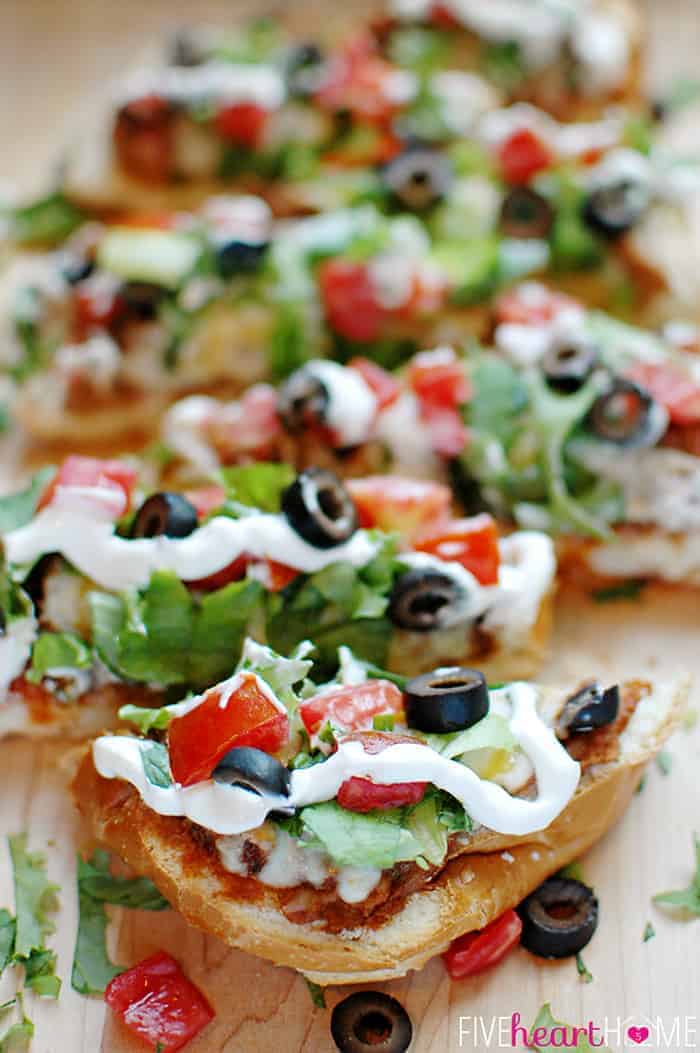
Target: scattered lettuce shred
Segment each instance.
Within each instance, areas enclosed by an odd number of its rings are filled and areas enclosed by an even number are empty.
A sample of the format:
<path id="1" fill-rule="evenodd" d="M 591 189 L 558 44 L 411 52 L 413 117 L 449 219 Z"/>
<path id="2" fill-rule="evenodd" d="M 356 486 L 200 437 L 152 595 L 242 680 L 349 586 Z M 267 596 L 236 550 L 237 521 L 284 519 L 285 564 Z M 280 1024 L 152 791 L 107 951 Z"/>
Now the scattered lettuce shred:
<path id="1" fill-rule="evenodd" d="M 684 889 L 663 892 L 653 896 L 653 902 L 660 906 L 670 908 L 674 911 L 678 912 L 679 916 L 687 918 L 700 917 L 700 837 L 695 833 L 694 838 L 695 872 L 690 884 Z"/>
<path id="2" fill-rule="evenodd" d="M 545 1053 L 554 1046 L 563 1046 L 576 1050 L 580 1053 L 593 1053 L 596 1049 L 603 1053 L 611 1053 L 608 1047 L 603 1047 L 596 1038 L 593 1046 L 589 1040 L 588 1030 L 582 1027 L 574 1028 L 555 1019 L 549 1003 L 545 1003 L 541 1008 L 529 1032 L 528 1048 L 540 1053 Z M 536 1040 L 541 1039 L 541 1044 Z"/>
<path id="3" fill-rule="evenodd" d="M 72 633 L 50 632 L 42 632 L 33 645 L 30 667 L 25 677 L 32 683 L 38 683 L 47 675 L 60 671 L 89 668 L 92 663 L 92 652 L 78 636 Z"/>
<path id="4" fill-rule="evenodd" d="M 110 961 L 106 948 L 106 930 L 108 922 L 104 904 L 154 911 L 166 910 L 169 905 L 148 879 L 114 877 L 110 871 L 109 853 L 99 850 L 89 860 L 77 859 L 77 881 L 79 908 L 79 920 L 73 962 L 71 982 L 74 989 L 83 994 L 101 994 L 111 979 L 123 970 Z"/>

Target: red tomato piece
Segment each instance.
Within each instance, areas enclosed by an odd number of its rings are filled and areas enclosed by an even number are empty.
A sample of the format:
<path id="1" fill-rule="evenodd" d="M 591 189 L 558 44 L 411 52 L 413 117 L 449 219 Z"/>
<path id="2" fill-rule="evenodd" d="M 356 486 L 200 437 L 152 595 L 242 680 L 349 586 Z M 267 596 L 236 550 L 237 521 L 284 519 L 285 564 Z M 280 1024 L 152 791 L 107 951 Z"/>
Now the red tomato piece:
<path id="1" fill-rule="evenodd" d="M 443 560 L 461 563 L 483 586 L 497 584 L 500 559 L 498 530 L 494 520 L 489 514 L 481 514 L 473 517 L 451 520 L 442 527 L 421 536 L 414 543 L 415 549 L 435 556 Z"/>
<path id="2" fill-rule="evenodd" d="M 346 480 L 346 485 L 357 507 L 361 526 L 368 528 L 376 527 L 386 532 L 399 532 L 407 544 L 430 527 L 443 522 L 448 518 L 451 501 L 451 493 L 448 487 L 432 481 L 409 479 L 394 475 L 375 475 L 362 478 Z"/>
<path id="3" fill-rule="evenodd" d="M 244 554 L 239 556 L 228 565 L 206 577 L 186 582 L 187 587 L 196 591 L 214 591 L 234 582 L 245 578 L 249 562 L 248 556 Z"/>
<path id="4" fill-rule="evenodd" d="M 423 798 L 428 784 L 424 782 L 397 783 L 384 785 L 362 777 L 352 777 L 341 785 L 337 797 L 338 803 L 349 810 L 363 813 L 379 808 L 384 809 L 418 803 Z M 408 735 L 367 731 L 346 736 L 343 741 L 361 741 L 364 751 L 370 754 L 376 754 L 393 745 L 403 742 L 415 744 L 418 740 Z"/>
<path id="5" fill-rule="evenodd" d="M 384 714 L 404 715 L 403 694 L 397 686 L 391 682 L 383 679 L 375 679 L 361 684 L 342 686 L 303 701 L 297 709 L 308 734 L 314 734 L 329 720 L 334 726 L 353 731 L 371 727 L 373 717 Z"/>
<path id="6" fill-rule="evenodd" d="M 396 100 L 391 91 L 387 89 L 388 82 L 397 72 L 396 68 L 379 55 L 375 41 L 370 34 L 360 34 L 351 39 L 340 53 L 336 54 L 329 65 L 327 74 L 316 95 L 316 101 L 322 107 L 333 111 L 345 110 L 360 118 L 386 122 L 403 104 L 402 100 Z"/>
<path id="7" fill-rule="evenodd" d="M 182 716 L 174 718 L 169 725 L 168 738 L 171 767 L 174 780 L 184 786 L 208 779 L 221 758 L 233 747 L 248 746 L 274 753 L 287 741 L 289 730 L 288 716 L 277 707 L 260 687 L 254 674 L 242 671 L 239 675 L 239 684 L 233 691 L 224 693 L 220 685 L 206 691 L 200 704 Z"/>
<path id="8" fill-rule="evenodd" d="M 504 914 L 481 930 L 468 933 L 454 940 L 450 947 L 442 956 L 451 979 L 461 979 L 481 972 L 500 962 L 510 950 L 519 943 L 522 927 L 521 919 L 514 910 L 508 910 Z"/>
<path id="9" fill-rule="evenodd" d="M 460 412 L 452 409 L 434 409 L 430 408 L 422 416 L 427 425 L 430 436 L 430 443 L 434 452 L 441 457 L 448 459 L 458 456 L 467 445 L 469 434 Z"/>
<path id="10" fill-rule="evenodd" d="M 223 404 L 219 409 L 213 411 L 203 424 L 206 433 L 224 463 L 236 463 L 247 460 L 274 459 L 277 451 L 276 445 L 281 431 L 277 408 L 277 393 L 271 385 L 261 383 L 253 386 L 237 401 Z"/>
<path id="11" fill-rule="evenodd" d="M 116 495 L 120 495 L 123 501 L 123 510 L 116 513 L 118 516 L 129 510 L 133 491 L 137 478 L 136 470 L 124 462 L 116 459 L 101 459 L 70 454 L 64 461 L 38 501 L 37 511 L 51 503 L 59 488 L 96 488 L 113 491 Z"/>
<path id="12" fill-rule="evenodd" d="M 183 973 L 178 963 L 162 950 L 113 978 L 107 986 L 104 1000 L 122 1020 L 128 1029 L 149 1044 L 150 1049 L 158 1048 L 164 1053 L 176 1053 L 200 1032 L 214 1017 L 215 1013 L 202 993 Z"/>
<path id="13" fill-rule="evenodd" d="M 115 225 L 145 229 L 172 230 L 178 225 L 179 219 L 178 213 L 164 210 L 160 211 L 127 213 L 120 213 L 115 219 Z"/>
<path id="14" fill-rule="evenodd" d="M 408 369 L 408 382 L 422 405 L 440 409 L 456 408 L 467 402 L 470 396 L 470 385 L 463 365 L 451 348 L 439 348 L 432 351 L 421 352 L 413 358 Z"/>
<path id="15" fill-rule="evenodd" d="M 184 495 L 195 508 L 200 519 L 205 517 L 221 507 L 225 499 L 225 492 L 224 488 L 213 483 L 212 485 L 185 491 Z"/>
<path id="16" fill-rule="evenodd" d="M 700 423 L 700 385 L 675 364 L 638 363 L 625 374 L 648 391 L 668 411 L 671 423 L 686 427 Z"/>
<path id="17" fill-rule="evenodd" d="M 373 392 L 377 400 L 378 410 L 383 410 L 396 401 L 400 392 L 399 384 L 392 374 L 367 358 L 359 357 L 353 357 L 347 365 L 359 373 Z"/>
<path id="18" fill-rule="evenodd" d="M 429 13 L 429 19 L 431 23 L 439 28 L 449 30 L 461 29 L 462 26 L 459 20 L 450 10 L 448 6 L 439 3 L 435 3 L 431 5 Z"/>
<path id="19" fill-rule="evenodd" d="M 499 145 L 497 155 L 504 181 L 514 185 L 523 185 L 528 183 L 537 173 L 550 167 L 555 160 L 549 147 L 532 129 L 522 128 L 514 132 Z"/>
<path id="20" fill-rule="evenodd" d="M 576 301 L 564 294 L 556 292 L 543 285 L 533 282 L 527 282 L 507 291 L 497 298 L 494 307 L 495 320 L 497 324 L 535 325 L 550 321 L 564 309 L 579 307 Z"/>
<path id="21" fill-rule="evenodd" d="M 229 142 L 252 149 L 256 147 L 261 140 L 267 119 L 268 114 L 267 110 L 253 103 L 236 103 L 222 108 L 217 114 L 215 120 L 216 129 L 220 136 Z"/>
<path id="22" fill-rule="evenodd" d="M 362 263 L 340 259 L 330 259 L 321 264 L 318 271 L 318 278 L 321 296 L 327 321 L 331 328 L 344 338 L 359 342 L 372 342 L 380 337 L 387 313 L 378 300 L 367 266 Z"/>
<path id="23" fill-rule="evenodd" d="M 96 279 L 90 279 L 77 285 L 73 295 L 73 326 L 76 340 L 81 341 L 85 339 L 96 329 L 110 329 L 122 316 L 125 306 L 125 302 L 119 291 L 119 283 L 108 275 L 101 275 Z"/>
<path id="24" fill-rule="evenodd" d="M 271 592 L 279 592 L 297 578 L 300 572 L 298 570 L 287 565 L 273 560 L 267 560 L 267 583 Z"/>

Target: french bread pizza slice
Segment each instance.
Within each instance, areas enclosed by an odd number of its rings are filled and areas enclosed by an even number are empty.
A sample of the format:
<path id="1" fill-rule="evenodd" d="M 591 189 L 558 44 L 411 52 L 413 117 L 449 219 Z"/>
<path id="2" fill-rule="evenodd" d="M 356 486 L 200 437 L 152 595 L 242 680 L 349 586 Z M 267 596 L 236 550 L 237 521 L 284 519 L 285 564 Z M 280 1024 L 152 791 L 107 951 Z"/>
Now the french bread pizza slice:
<path id="1" fill-rule="evenodd" d="M 190 490 L 153 490 L 137 461 L 71 456 L 57 469 L 42 470 L 25 491 L 0 499 L 3 539 L 0 715 L 8 731 L 84 733 L 86 720 L 104 726 L 105 713 L 139 693 L 150 696 L 152 706 L 213 684 L 232 671 L 248 634 L 288 654 L 306 639 L 316 647 L 317 669 L 332 674 L 338 664 L 338 645 L 347 644 L 360 660 L 404 674 L 420 673 L 441 664 L 479 660 L 493 679 L 532 674 L 544 657 L 549 637 L 555 565 L 552 543 L 544 534 L 525 530 L 502 538 L 491 517 L 455 518 L 448 488 L 432 481 L 386 480 L 400 500 L 384 505 L 376 492 L 377 520 L 371 518 L 371 502 L 356 500 L 334 473 L 316 467 L 298 474 L 285 464 L 255 464 L 228 470 L 218 483 Z"/>
<path id="2" fill-rule="evenodd" d="M 92 834 L 153 882 L 189 922 L 234 946 L 297 969 L 319 984 L 379 981 L 401 976 L 446 949 L 454 938 L 484 927 L 517 905 L 545 879 L 585 851 L 619 819 L 638 785 L 646 763 L 662 745 L 683 712 L 688 683 L 635 681 L 605 687 L 596 681 L 555 688 L 514 681 L 489 689 L 480 671 L 463 667 L 444 667 L 397 685 L 362 668 L 345 652 L 338 677 L 320 686 L 312 683 L 313 666 L 300 649 L 291 661 L 249 642 L 234 676 L 199 695 L 156 711 L 131 707 L 127 714 L 143 733 L 103 735 L 86 751 L 73 785 L 74 797 Z"/>

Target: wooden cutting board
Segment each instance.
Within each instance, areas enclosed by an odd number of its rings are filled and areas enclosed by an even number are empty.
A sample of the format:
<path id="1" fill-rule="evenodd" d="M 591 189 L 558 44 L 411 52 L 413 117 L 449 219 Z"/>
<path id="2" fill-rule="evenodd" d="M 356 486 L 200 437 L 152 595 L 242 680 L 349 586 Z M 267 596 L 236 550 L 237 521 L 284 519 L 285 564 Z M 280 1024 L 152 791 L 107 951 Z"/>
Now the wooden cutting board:
<path id="1" fill-rule="evenodd" d="M 414 1021 L 414 1053 L 510 1048 L 509 1017 L 516 1011 L 529 1026 L 543 1002 L 550 1001 L 556 1017 L 571 1024 L 644 1024 L 649 1017 L 655 1035 L 660 1019 L 668 1039 L 638 1048 L 692 1049 L 700 1045 L 700 923 L 673 921 L 650 904 L 653 893 L 687 884 L 691 875 L 691 832 L 700 828 L 700 727 L 678 733 L 669 748 L 673 766 L 666 776 L 653 764 L 643 793 L 635 797 L 624 820 L 584 861 L 585 878 L 595 886 L 601 905 L 601 926 L 584 956 L 594 982 L 583 985 L 572 962 L 540 963 L 519 949 L 494 973 L 451 985 L 439 960 L 403 981 L 382 985 L 402 1001 Z M 254 2 L 164 0 L 109 2 L 105 0 L 4 0 L 0 14 L 1 141 L 0 180 L 18 181 L 23 188 L 39 185 L 66 129 L 72 127 L 84 93 L 128 66 L 152 36 L 181 21 L 208 20 L 219 22 L 260 9 Z M 144 1053 L 105 1013 L 101 1000 L 81 997 L 70 989 L 70 969 L 77 916 L 74 857 L 82 833 L 66 794 L 66 746 L 5 741 L 0 747 L 3 778 L 0 817 L 0 906 L 14 904 L 5 835 L 28 829 L 31 847 L 48 851 L 50 877 L 61 886 L 61 906 L 54 938 L 64 987 L 58 1004 L 27 997 L 27 1008 L 37 1027 L 32 1053 Z M 303 981 L 293 973 L 235 951 L 187 926 L 173 911 L 156 914 L 115 910 L 110 935 L 112 956 L 126 966 L 163 947 L 173 953 L 207 994 L 218 1013 L 215 1021 L 187 1053 L 323 1053 L 334 1049 L 329 1033 L 329 1012 L 314 1011 Z M 700 673 L 700 599 L 697 594 L 653 588 L 638 601 L 600 605 L 572 592 L 559 595 L 556 634 L 545 678 L 554 681 L 597 674 L 612 680 L 628 675 L 676 675 L 685 669 Z M 693 0 L 648 1 L 652 26 L 650 81 L 661 89 L 667 76 L 695 69 L 700 38 L 700 6 Z M 314 26 L 323 4 L 276 5 L 298 25 Z M 0 983 L 0 1003 L 14 994 L 14 978 L 7 974 Z M 349 20 L 367 5 L 346 3 L 334 16 Z M 609 1044 L 613 1050 L 633 1048 L 612 1031 Z M 653 921 L 657 937 L 645 944 L 641 936 L 648 921 Z M 7 454 L 0 470 L 6 478 L 18 467 Z M 328 991 L 329 1008 L 343 995 L 337 987 Z"/>

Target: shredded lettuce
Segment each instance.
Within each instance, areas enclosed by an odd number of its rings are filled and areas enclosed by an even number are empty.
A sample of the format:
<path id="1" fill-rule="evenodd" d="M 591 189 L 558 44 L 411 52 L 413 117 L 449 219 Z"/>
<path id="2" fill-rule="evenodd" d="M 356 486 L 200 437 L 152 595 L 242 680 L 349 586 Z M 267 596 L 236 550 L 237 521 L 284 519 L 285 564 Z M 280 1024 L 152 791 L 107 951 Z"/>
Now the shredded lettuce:
<path id="1" fill-rule="evenodd" d="M 43 677 L 57 670 L 85 669 L 90 667 L 92 660 L 92 653 L 79 637 L 72 633 L 62 633 L 44 632 L 39 635 L 33 647 L 30 668 L 26 675 L 28 680 L 34 683 L 39 683 Z"/>
<path id="2" fill-rule="evenodd" d="M 54 926 L 47 915 L 58 908 L 57 892 L 59 887 L 49 882 L 46 871 L 46 857 L 41 853 L 27 851 L 27 835 L 23 833 L 8 838 L 13 870 L 16 918 L 12 918 L 8 911 L 2 911 L 0 935 L 0 960 L 3 969 L 8 963 L 24 967 L 24 984 L 41 996 L 58 998 L 62 981 L 55 975 L 56 953 L 44 945 L 45 938 L 54 931 Z"/>
<path id="3" fill-rule="evenodd" d="M 54 244 L 63 241 L 85 218 L 83 214 L 59 192 L 54 192 L 25 206 L 18 207 L 9 211 L 11 239 L 18 245 Z"/>
<path id="4" fill-rule="evenodd" d="M 296 472 L 289 464 L 260 462 L 255 464 L 227 467 L 220 470 L 220 478 L 228 500 L 249 509 L 253 508 L 263 512 L 276 513 L 280 511 L 281 495 L 294 480 Z"/>
<path id="5" fill-rule="evenodd" d="M 117 878 L 110 873 L 109 854 L 103 851 L 96 851 L 89 861 L 77 858 L 77 882 L 79 905 L 79 921 L 74 954 L 71 983 L 74 989 L 84 994 L 102 993 L 111 979 L 123 970 L 114 965 L 107 955 L 105 937 L 108 920 L 105 910 L 106 903 L 118 906 L 157 911 L 167 909 L 169 905 L 146 878 Z"/>
<path id="6" fill-rule="evenodd" d="M 389 868 L 399 861 L 407 861 L 415 859 L 423 853 L 424 845 L 403 823 L 402 809 L 391 809 L 366 813 L 356 813 L 344 809 L 333 800 L 304 808 L 299 815 L 305 828 L 324 848 L 338 866 L 350 865 L 373 866 L 383 869 Z"/>
<path id="7" fill-rule="evenodd" d="M 425 740 L 429 746 L 449 759 L 460 756 L 473 750 L 490 749 L 510 751 L 516 747 L 517 741 L 510 728 L 508 721 L 501 715 L 489 712 L 484 718 L 472 726 L 462 731 L 449 734 L 433 734 L 425 736 Z"/>
<path id="8" fill-rule="evenodd" d="M 695 872 L 688 886 L 684 889 L 662 892 L 653 897 L 653 903 L 677 910 L 687 917 L 700 917 L 700 837 L 695 833 L 694 840 Z"/>
<path id="9" fill-rule="evenodd" d="M 119 720 L 135 724 L 142 734 L 146 735 L 153 730 L 166 730 L 172 718 L 172 712 L 169 706 L 163 706 L 159 708 L 146 708 L 128 704 L 121 707 L 118 712 Z"/>
<path id="10" fill-rule="evenodd" d="M 580 1053 L 594 1053 L 595 1048 L 605 1053 L 610 1053 L 609 1047 L 603 1047 L 597 1040 L 593 1046 L 588 1040 L 586 1027 L 574 1028 L 555 1019 L 552 1013 L 550 1004 L 546 1003 L 541 1007 L 529 1032 L 528 1046 L 537 1053 L 544 1053 L 554 1046 L 571 1048 L 576 1050 Z"/>
<path id="11" fill-rule="evenodd" d="M 287 659 L 267 646 L 258 643 L 249 637 L 244 642 L 242 655 L 238 665 L 238 670 L 250 670 L 262 678 L 269 686 L 278 698 L 293 712 L 298 702 L 294 687 L 303 683 L 314 663 L 306 657 L 313 649 L 313 644 L 307 640 L 302 641 Z"/>
<path id="12" fill-rule="evenodd" d="M 140 748 L 144 772 L 148 781 L 155 786 L 166 789 L 174 783 L 171 775 L 168 749 L 164 743 L 149 740 L 142 743 Z"/>
<path id="13" fill-rule="evenodd" d="M 34 516 L 39 498 L 54 475 L 56 469 L 52 467 L 45 467 L 35 473 L 28 485 L 24 490 L 0 497 L 0 534 L 4 535 L 27 524 Z"/>
<path id="14" fill-rule="evenodd" d="M 22 1020 L 13 1024 L 0 1039 L 0 1053 L 25 1053 L 29 1050 L 31 1041 L 34 1035 L 34 1024 L 25 1014 L 21 996 L 19 993 L 17 997 L 10 1005 L 16 1001 L 22 1013 Z"/>

